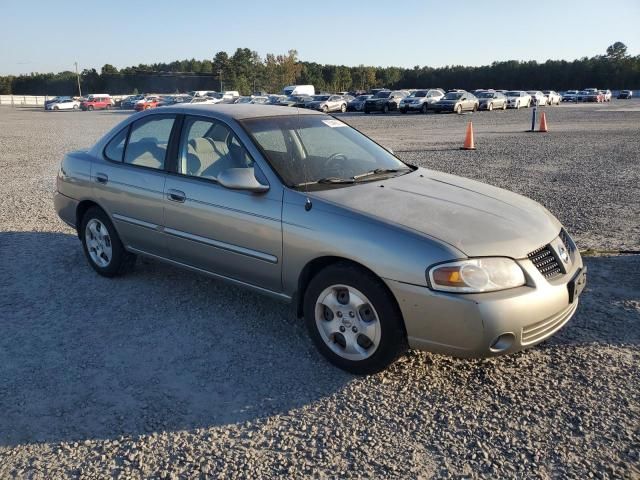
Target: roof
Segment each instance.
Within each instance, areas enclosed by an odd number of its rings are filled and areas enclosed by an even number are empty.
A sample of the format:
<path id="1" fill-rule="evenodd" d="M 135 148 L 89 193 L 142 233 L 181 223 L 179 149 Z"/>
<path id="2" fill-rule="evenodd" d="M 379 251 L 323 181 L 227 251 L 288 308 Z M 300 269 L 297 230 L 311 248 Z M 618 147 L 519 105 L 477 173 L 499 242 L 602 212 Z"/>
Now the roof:
<path id="1" fill-rule="evenodd" d="M 165 112 L 171 111 L 176 113 L 187 114 L 195 114 L 212 113 L 219 117 L 225 117 L 230 119 L 239 120 L 251 118 L 264 117 L 283 116 L 300 114 L 301 115 L 323 115 L 319 112 L 301 108 L 265 105 L 253 104 L 183 104 L 169 107 L 163 107 L 161 110 Z"/>

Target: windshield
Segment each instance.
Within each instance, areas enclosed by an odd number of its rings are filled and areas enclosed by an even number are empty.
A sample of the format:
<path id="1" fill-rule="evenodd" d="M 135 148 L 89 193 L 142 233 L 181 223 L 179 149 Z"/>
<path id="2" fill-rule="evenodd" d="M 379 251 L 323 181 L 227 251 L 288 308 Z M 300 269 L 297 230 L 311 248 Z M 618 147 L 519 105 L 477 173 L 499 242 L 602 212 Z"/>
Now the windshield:
<path id="1" fill-rule="evenodd" d="M 380 91 L 382 92 L 378 92 L 375 96 L 377 98 L 387 98 L 391 95 L 391 91 Z"/>
<path id="2" fill-rule="evenodd" d="M 476 96 L 479 98 L 492 98 L 494 97 L 494 93 L 490 92 L 479 92 Z"/>
<path id="3" fill-rule="evenodd" d="M 427 92 L 425 91 L 416 91 L 410 96 L 413 97 L 425 97 L 427 96 Z"/>
<path id="4" fill-rule="evenodd" d="M 361 101 L 363 101 L 371 97 L 371 95 L 361 95 L 357 97 L 356 100 Z"/>
<path id="5" fill-rule="evenodd" d="M 520 91 L 510 91 L 506 92 L 507 97 L 508 96 L 515 97 L 519 97 L 520 95 Z"/>
<path id="6" fill-rule="evenodd" d="M 316 115 L 287 115 L 240 120 L 240 122 L 263 152 L 268 161 L 286 185 L 293 187 L 329 179 L 350 179 L 380 169 L 378 173 L 365 180 L 380 179 L 381 170 L 394 170 L 394 172 L 384 172 L 385 175 L 405 173 L 409 168 L 386 150 L 356 130 L 341 122 L 328 116 Z M 329 184 L 322 183 L 312 188 L 329 188 Z"/>
<path id="7" fill-rule="evenodd" d="M 460 98 L 461 98 L 462 94 L 463 93 L 457 92 L 449 92 L 442 98 L 445 100 L 456 100 Z"/>
<path id="8" fill-rule="evenodd" d="M 324 101 L 328 100 L 330 96 L 328 95 L 315 95 L 317 96 L 313 96 L 313 100 L 316 101 Z"/>

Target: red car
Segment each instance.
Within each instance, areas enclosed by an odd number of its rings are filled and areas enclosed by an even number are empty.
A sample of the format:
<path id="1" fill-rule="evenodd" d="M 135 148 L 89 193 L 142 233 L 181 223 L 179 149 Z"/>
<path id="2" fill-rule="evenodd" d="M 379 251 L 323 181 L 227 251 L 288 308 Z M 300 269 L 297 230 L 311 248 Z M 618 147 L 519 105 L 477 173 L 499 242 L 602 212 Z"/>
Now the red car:
<path id="1" fill-rule="evenodd" d="M 108 95 L 106 96 L 89 96 L 86 100 L 82 101 L 80 106 L 83 111 L 89 111 L 103 109 L 110 109 L 113 104 L 111 99 Z"/>
<path id="2" fill-rule="evenodd" d="M 156 108 L 161 101 L 159 97 L 147 97 L 135 103 L 134 109 L 137 111 L 148 110 L 146 109 Z"/>

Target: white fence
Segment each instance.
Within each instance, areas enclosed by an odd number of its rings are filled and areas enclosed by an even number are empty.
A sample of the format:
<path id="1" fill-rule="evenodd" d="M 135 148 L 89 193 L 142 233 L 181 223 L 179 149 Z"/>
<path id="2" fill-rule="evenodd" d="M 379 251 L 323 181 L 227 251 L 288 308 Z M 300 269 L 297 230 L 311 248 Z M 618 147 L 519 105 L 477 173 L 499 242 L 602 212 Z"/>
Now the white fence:
<path id="1" fill-rule="evenodd" d="M 45 96 L 23 95 L 0 95 L 0 105 L 18 106 L 44 106 L 45 101 L 54 97 L 52 96 Z"/>

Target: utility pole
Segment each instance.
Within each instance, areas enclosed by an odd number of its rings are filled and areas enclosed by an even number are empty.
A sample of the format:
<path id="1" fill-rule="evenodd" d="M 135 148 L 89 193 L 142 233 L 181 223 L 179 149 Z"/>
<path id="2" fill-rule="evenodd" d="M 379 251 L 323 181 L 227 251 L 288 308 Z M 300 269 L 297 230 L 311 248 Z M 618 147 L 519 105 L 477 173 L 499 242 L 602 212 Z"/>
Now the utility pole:
<path id="1" fill-rule="evenodd" d="M 76 62 L 74 62 L 77 79 L 78 91 L 79 97 L 82 97 L 81 87 L 80 83 L 80 79 L 78 71 L 78 63 Z"/>
<path id="2" fill-rule="evenodd" d="M 224 92 L 223 91 L 223 87 L 222 72 L 223 72 L 222 69 L 219 69 L 218 71 L 219 75 L 220 89 L 220 93 Z"/>

